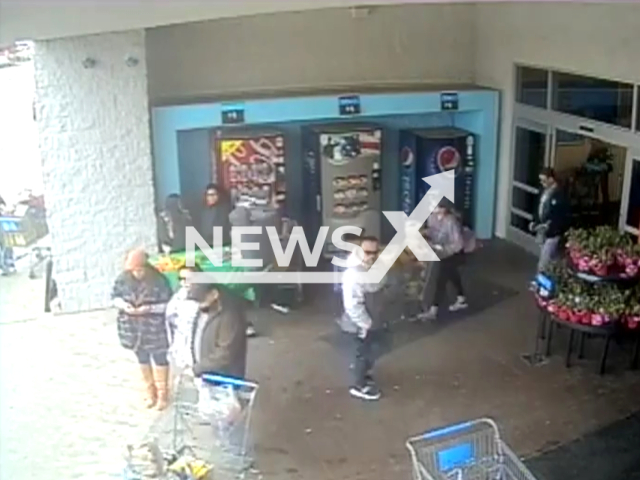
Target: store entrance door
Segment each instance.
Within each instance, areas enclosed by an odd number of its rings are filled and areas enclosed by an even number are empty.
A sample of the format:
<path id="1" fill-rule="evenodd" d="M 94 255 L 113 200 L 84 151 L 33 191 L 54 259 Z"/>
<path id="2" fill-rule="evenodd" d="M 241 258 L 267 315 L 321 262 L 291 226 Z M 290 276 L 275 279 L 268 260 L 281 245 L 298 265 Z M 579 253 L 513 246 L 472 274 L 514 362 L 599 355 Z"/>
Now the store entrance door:
<path id="1" fill-rule="evenodd" d="M 640 240 L 640 150 L 629 150 L 627 157 L 625 179 L 620 220 L 620 228 Z"/>
<path id="2" fill-rule="evenodd" d="M 513 151 L 514 165 L 512 176 L 510 199 L 510 222 L 507 235 L 508 239 L 518 244 L 527 250 L 535 254 L 539 253 L 539 247 L 529 229 L 530 223 L 534 220 L 538 206 L 538 199 L 540 192 L 539 174 L 542 169 L 549 164 L 549 153 L 550 149 L 549 130 L 545 125 L 522 119 L 518 119 L 515 124 L 514 133 Z"/>

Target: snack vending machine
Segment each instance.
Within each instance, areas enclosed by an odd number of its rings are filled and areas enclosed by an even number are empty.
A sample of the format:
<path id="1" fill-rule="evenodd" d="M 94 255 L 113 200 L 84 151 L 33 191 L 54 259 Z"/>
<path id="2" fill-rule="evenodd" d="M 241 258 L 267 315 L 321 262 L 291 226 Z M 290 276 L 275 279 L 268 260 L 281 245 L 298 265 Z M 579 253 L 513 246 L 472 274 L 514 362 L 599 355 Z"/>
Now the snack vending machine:
<path id="1" fill-rule="evenodd" d="M 424 196 L 430 187 L 422 178 L 448 171 L 455 171 L 455 208 L 462 214 L 463 224 L 473 230 L 474 216 L 474 194 L 476 151 L 476 142 L 474 134 L 460 129 L 452 128 L 445 129 L 407 130 L 400 132 L 401 208 L 408 216 Z"/>
<path id="2" fill-rule="evenodd" d="M 305 216 L 307 220 L 304 229 L 314 236 L 321 226 L 329 226 L 329 231 L 323 251 L 325 257 L 332 257 L 336 250 L 331 241 L 332 232 L 340 226 L 356 226 L 362 228 L 366 235 L 380 237 L 381 223 L 381 164 L 382 130 L 374 127 L 337 126 L 307 130 L 304 137 L 305 159 Z"/>
<path id="3" fill-rule="evenodd" d="M 216 177 L 217 181 L 230 194 L 232 205 L 241 199 L 248 200 L 257 205 L 274 206 L 282 204 L 286 198 L 285 158 L 284 153 L 284 138 L 280 133 L 254 134 L 249 132 L 245 134 L 219 132 L 215 133 L 214 146 L 215 152 L 214 156 Z"/>

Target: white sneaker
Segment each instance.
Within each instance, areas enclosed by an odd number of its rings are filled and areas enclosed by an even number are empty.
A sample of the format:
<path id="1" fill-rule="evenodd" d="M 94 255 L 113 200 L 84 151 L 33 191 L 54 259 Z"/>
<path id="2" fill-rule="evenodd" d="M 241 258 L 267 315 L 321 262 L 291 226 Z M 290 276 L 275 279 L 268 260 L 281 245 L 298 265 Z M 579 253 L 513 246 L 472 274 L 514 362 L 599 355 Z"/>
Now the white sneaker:
<path id="1" fill-rule="evenodd" d="M 255 327 L 251 324 L 247 326 L 246 332 L 246 336 L 250 338 L 255 337 L 257 334 Z"/>
<path id="2" fill-rule="evenodd" d="M 437 318 L 438 312 L 438 307 L 436 306 L 431 306 L 426 312 L 422 312 L 418 314 L 417 319 L 421 321 L 435 320 Z"/>
<path id="3" fill-rule="evenodd" d="M 449 306 L 449 311 L 453 312 L 461 310 L 468 308 L 468 305 L 465 297 L 463 296 L 458 296 L 456 302 Z"/>
<path id="4" fill-rule="evenodd" d="M 351 387 L 349 391 L 350 395 L 354 397 L 362 400 L 371 401 L 378 401 L 381 397 L 381 392 L 374 384 L 368 384 L 363 387 L 359 387 L 355 386 Z"/>

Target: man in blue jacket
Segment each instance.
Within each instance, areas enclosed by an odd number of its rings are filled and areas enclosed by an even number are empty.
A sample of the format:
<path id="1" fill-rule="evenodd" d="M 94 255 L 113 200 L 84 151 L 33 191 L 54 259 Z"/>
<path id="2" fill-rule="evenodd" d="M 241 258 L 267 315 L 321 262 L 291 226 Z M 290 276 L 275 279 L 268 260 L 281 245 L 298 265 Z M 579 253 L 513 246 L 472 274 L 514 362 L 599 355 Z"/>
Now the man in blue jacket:
<path id="1" fill-rule="evenodd" d="M 558 255 L 562 246 L 562 240 L 569 227 L 570 221 L 570 210 L 568 202 L 557 181 L 556 174 L 552 168 L 544 168 L 539 176 L 543 191 L 540 197 L 536 220 L 530 224 L 530 230 L 536 234 L 536 238 L 541 247 L 540 255 L 537 268 L 539 272 L 544 270 Z"/>

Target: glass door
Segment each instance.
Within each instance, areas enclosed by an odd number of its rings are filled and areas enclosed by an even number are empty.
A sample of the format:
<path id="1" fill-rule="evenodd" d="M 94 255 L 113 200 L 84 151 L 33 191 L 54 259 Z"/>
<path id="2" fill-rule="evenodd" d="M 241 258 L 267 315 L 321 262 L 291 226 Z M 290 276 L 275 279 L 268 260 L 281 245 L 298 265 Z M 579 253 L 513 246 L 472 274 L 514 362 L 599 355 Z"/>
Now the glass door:
<path id="1" fill-rule="evenodd" d="M 640 150 L 629 150 L 627 157 L 623 195 L 620 219 L 620 229 L 636 237 L 640 237 Z"/>
<path id="2" fill-rule="evenodd" d="M 540 192 L 539 174 L 542 168 L 548 165 L 549 151 L 549 132 L 546 126 L 533 122 L 518 119 L 515 124 L 514 133 L 513 169 L 510 196 L 510 214 L 508 234 L 508 238 L 531 252 L 537 253 L 539 249 L 534 237 L 529 230 L 529 224 L 534 220 L 538 206 L 538 199 Z"/>

